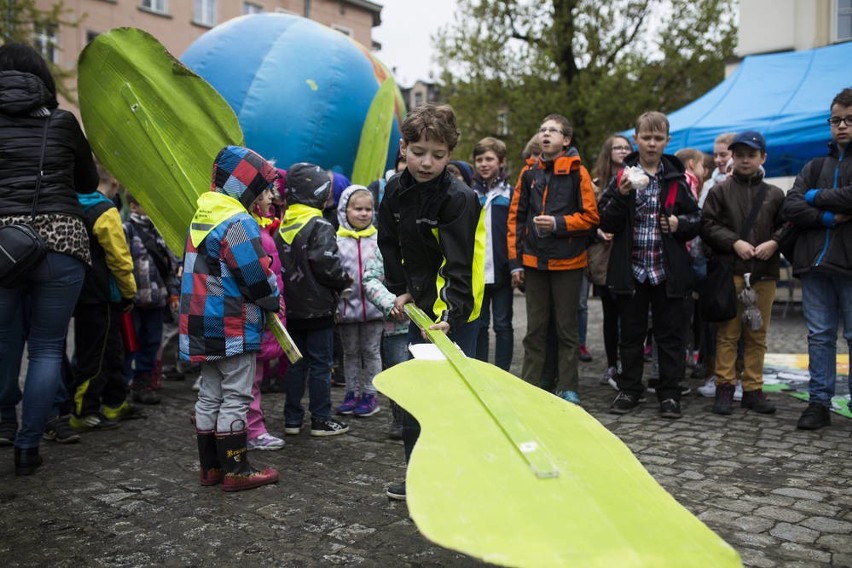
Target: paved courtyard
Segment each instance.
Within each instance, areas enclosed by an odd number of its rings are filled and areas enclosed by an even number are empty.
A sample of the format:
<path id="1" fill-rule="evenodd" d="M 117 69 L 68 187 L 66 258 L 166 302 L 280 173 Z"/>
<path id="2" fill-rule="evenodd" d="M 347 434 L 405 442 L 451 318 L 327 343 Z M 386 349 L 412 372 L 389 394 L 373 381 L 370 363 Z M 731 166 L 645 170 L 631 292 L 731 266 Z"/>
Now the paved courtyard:
<path id="1" fill-rule="evenodd" d="M 274 466 L 282 472 L 279 484 L 233 495 L 198 485 L 194 431 L 188 417 L 196 398 L 189 379 L 163 382 L 163 404 L 148 409 L 149 419 L 126 422 L 117 430 L 86 434 L 80 444 L 42 443 L 45 464 L 33 477 L 14 477 L 11 448 L 0 448 L 0 557 L 4 566 L 60 567 L 99 566 L 265 566 L 288 567 L 342 565 L 381 566 L 472 566 L 480 563 L 427 542 L 408 518 L 405 503 L 387 500 L 383 488 L 404 475 L 401 442 L 387 440 L 388 407 L 374 417 L 352 421 L 350 434 L 328 439 L 289 435 L 283 451 L 250 453 L 255 465 Z M 805 403 L 781 394 L 771 396 L 779 411 L 771 417 L 737 409 L 732 417 L 712 415 L 709 400 L 691 393 L 683 400 L 684 418 L 676 421 L 661 420 L 651 399 L 634 413 L 619 417 L 605 412 L 615 392 L 597 381 L 604 368 L 599 303 L 591 299 L 589 336 L 594 362 L 581 365 L 581 391 L 584 408 L 620 437 L 670 493 L 739 551 L 745 566 L 852 566 L 852 421 L 834 414 L 832 427 L 816 432 L 796 431 L 795 423 Z M 770 329 L 769 350 L 778 353 L 806 352 L 806 334 L 800 311 L 794 304 L 782 318 L 780 303 Z M 263 397 L 270 432 L 281 435 L 283 394 Z M 525 321 L 522 295 L 515 302 L 516 342 L 514 370 L 520 369 Z M 343 397 L 340 389 L 333 389 L 335 403 Z"/>

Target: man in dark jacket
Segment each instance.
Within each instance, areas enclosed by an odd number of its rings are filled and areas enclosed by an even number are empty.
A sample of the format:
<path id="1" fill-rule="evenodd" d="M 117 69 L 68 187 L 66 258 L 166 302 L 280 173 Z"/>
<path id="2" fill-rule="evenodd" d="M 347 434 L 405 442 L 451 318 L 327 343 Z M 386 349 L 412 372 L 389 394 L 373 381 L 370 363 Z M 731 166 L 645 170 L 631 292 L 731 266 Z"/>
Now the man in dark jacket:
<path id="1" fill-rule="evenodd" d="M 843 320 L 844 336 L 852 352 L 852 222 L 852 159 L 850 155 L 852 135 L 852 88 L 845 88 L 831 102 L 829 121 L 832 141 L 829 156 L 813 159 L 805 165 L 785 199 L 783 214 L 799 231 L 792 259 L 793 274 L 801 279 L 803 308 L 808 332 L 810 404 L 798 420 L 798 428 L 812 430 L 830 425 L 830 404 L 835 391 L 836 371 L 836 345 L 839 322 Z"/>
<path id="2" fill-rule="evenodd" d="M 611 406 L 611 413 L 626 414 L 638 405 L 643 394 L 643 345 L 648 323 L 648 307 L 652 309 L 654 340 L 658 347 L 660 382 L 656 390 L 662 418 L 681 418 L 679 382 L 684 373 L 683 297 L 692 290 L 692 273 L 686 242 L 698 235 L 701 221 L 700 212 L 685 178 L 683 165 L 674 155 L 662 154 L 670 138 L 668 118 L 660 112 L 648 112 L 638 117 L 634 137 L 639 151 L 625 157 L 624 166 L 639 166 L 630 176 L 622 169 L 608 185 L 599 202 L 600 230 L 614 235 L 607 273 L 607 287 L 616 295 L 621 326 L 620 353 L 623 371 L 618 380 L 619 392 Z"/>

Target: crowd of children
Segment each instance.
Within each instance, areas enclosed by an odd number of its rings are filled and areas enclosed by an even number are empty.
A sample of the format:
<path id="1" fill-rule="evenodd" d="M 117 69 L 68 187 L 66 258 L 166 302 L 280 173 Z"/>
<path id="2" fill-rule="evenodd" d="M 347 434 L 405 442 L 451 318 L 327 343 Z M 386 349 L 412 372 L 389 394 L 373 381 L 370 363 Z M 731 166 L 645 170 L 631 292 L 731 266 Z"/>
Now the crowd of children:
<path id="1" fill-rule="evenodd" d="M 424 105 L 412 110 L 405 119 L 394 169 L 366 188 L 310 163 L 295 163 L 283 171 L 247 147 L 227 146 L 214 158 L 211 190 L 200 196 L 181 261 L 170 252 L 138 201 L 126 193 L 128 211 L 123 226 L 116 206 L 117 182 L 101 168 L 98 192 L 79 196 L 91 245 L 92 265 L 75 308 L 75 354 L 67 379 L 66 411 L 48 420 L 44 438 L 75 442 L 83 431 L 118 427 L 121 420 L 145 416 L 139 406 L 159 403 L 164 314 L 177 314 L 180 357 L 199 368 L 198 399 L 194 414 L 202 484 L 237 491 L 277 482 L 278 471 L 251 467 L 248 450 L 280 450 L 286 443 L 267 429 L 260 397 L 280 375 L 285 435 L 299 435 L 308 422 L 311 437 L 344 435 L 351 427 L 333 415 L 369 418 L 383 410 L 372 379 L 382 370 L 408 359 L 407 345 L 425 340 L 402 310 L 413 301 L 468 355 L 510 371 L 513 359 L 513 304 L 517 288 L 525 293 L 527 323 L 520 377 L 574 404 L 580 404 L 579 361 L 589 361 L 583 312 L 590 282 L 604 312 L 603 345 L 607 363 L 601 381 L 618 390 L 609 411 L 628 414 L 655 393 L 661 418 L 679 419 L 687 365 L 705 369 L 715 414 L 732 414 L 734 399 L 744 408 L 768 414 L 776 410 L 762 390 L 762 366 L 780 262 L 779 241 L 796 226 L 801 243 L 830 260 L 826 270 L 798 248 L 792 264 L 807 284 L 804 302 L 812 356 L 826 356 L 825 338 L 834 342 L 838 324 L 813 307 L 835 290 L 849 341 L 848 270 L 838 249 L 849 248 L 849 135 L 852 95 L 845 90 L 832 103 L 831 131 L 838 154 L 804 171 L 791 197 L 762 180 L 767 143 L 758 131 L 724 134 L 716 140 L 714 172 L 707 171 L 705 154 L 692 148 L 668 155 L 669 124 L 665 114 L 650 111 L 638 117 L 632 137 L 616 134 L 606 138 L 591 175 L 572 142 L 572 123 L 560 114 L 548 114 L 523 152 L 525 162 L 514 187 L 509 183 L 508 150 L 502 141 L 489 136 L 475 144 L 470 163 L 452 159 L 459 135 L 451 107 Z M 732 267 L 736 293 L 750 292 L 759 317 L 743 318 L 743 304 L 733 319 L 710 326 L 701 319 L 701 285 L 708 257 Z M 812 401 L 798 427 L 810 430 L 830 424 L 824 401 L 834 390 L 832 370 L 812 361 Z M 419 423 L 391 400 L 390 438 L 402 438 L 406 462 L 418 441 Z M 270 317 L 282 320 L 303 358 L 291 364 L 266 324 Z M 336 341 L 342 354 L 343 401 L 333 409 L 331 391 Z M 653 338 L 653 377 L 645 378 L 646 336 Z M 389 497 L 405 499 L 405 482 L 389 486 Z M 308 412 L 301 401 L 308 390 Z"/>

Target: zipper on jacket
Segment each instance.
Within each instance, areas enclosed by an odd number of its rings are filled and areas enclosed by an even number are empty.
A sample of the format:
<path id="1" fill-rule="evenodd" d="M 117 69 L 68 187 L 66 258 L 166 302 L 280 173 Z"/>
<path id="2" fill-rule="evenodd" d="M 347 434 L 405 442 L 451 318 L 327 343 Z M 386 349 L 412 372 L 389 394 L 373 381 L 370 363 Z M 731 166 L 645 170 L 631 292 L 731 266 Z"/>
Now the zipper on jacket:
<path id="1" fill-rule="evenodd" d="M 825 233 L 825 240 L 823 248 L 814 266 L 819 266 L 824 259 L 829 247 L 831 235 L 831 228 L 826 228 Z M 838 187 L 840 168 L 845 155 L 845 146 L 840 152 L 834 174 L 833 187 Z"/>

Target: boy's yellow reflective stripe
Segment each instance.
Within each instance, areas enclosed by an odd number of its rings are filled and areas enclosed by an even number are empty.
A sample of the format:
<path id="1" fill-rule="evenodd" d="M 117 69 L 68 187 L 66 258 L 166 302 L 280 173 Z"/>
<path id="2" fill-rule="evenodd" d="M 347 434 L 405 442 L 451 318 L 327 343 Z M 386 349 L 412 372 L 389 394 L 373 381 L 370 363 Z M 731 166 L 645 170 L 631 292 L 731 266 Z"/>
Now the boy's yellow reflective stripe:
<path id="1" fill-rule="evenodd" d="M 475 233 L 474 252 L 472 262 L 472 269 L 471 282 L 473 298 L 473 309 L 467 321 L 472 322 L 479 318 L 484 294 L 485 278 L 484 271 L 486 240 L 485 211 L 481 210 Z M 447 283 L 441 275 L 447 259 L 444 258 L 436 276 L 436 288 L 437 292 L 436 299 L 433 305 L 433 313 L 439 317 L 436 321 L 440 321 L 440 314 L 447 309 L 447 305 L 441 296 L 441 291 Z M 436 240 L 440 243 L 438 228 L 433 228 L 432 233 Z"/>

